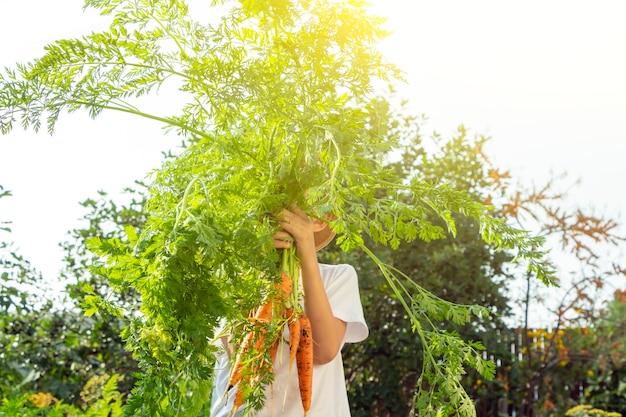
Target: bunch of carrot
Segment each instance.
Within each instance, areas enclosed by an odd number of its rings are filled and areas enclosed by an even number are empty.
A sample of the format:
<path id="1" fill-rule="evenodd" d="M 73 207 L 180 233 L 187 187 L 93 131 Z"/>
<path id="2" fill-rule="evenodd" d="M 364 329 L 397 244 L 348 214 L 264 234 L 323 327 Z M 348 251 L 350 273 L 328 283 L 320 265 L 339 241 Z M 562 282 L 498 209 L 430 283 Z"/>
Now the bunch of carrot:
<path id="1" fill-rule="evenodd" d="M 258 307 L 250 319 L 252 327 L 245 336 L 237 352 L 231 371 L 227 393 L 236 385 L 234 404 L 229 414 L 231 417 L 246 401 L 246 392 L 261 380 L 259 372 L 272 372 L 274 362 L 284 326 L 288 326 L 290 336 L 289 341 L 289 369 L 291 370 L 294 359 L 297 365 L 300 395 L 305 417 L 310 408 L 312 391 L 313 355 L 313 341 L 310 321 L 304 312 L 299 309 L 298 272 L 294 249 L 283 249 L 283 257 L 280 274 L 282 280 L 275 285 L 275 295 Z M 266 341 L 270 327 L 277 324 L 277 331 L 272 331 L 274 340 Z"/>

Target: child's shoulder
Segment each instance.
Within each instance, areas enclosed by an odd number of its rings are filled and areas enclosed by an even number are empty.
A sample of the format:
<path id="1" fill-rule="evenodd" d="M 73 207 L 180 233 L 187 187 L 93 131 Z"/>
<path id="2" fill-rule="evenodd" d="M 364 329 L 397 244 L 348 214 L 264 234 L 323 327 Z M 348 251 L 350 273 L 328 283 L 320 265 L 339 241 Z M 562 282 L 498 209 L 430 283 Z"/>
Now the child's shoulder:
<path id="1" fill-rule="evenodd" d="M 349 276 L 356 276 L 356 271 L 352 265 L 346 264 L 319 264 L 320 270 L 322 276 L 332 277 Z"/>

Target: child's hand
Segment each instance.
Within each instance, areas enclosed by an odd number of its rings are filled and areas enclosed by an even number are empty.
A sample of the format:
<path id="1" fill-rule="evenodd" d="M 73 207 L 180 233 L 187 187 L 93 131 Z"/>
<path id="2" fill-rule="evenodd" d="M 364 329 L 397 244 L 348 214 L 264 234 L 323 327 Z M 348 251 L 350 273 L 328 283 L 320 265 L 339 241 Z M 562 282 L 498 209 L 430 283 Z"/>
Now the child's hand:
<path id="1" fill-rule="evenodd" d="M 281 230 L 273 235 L 275 248 L 289 248 L 295 242 L 297 249 L 300 253 L 311 250 L 315 253 L 315 246 L 314 233 L 317 220 L 311 219 L 300 209 L 296 208 L 290 210 L 284 209 L 279 216 L 279 221 L 281 226 Z"/>

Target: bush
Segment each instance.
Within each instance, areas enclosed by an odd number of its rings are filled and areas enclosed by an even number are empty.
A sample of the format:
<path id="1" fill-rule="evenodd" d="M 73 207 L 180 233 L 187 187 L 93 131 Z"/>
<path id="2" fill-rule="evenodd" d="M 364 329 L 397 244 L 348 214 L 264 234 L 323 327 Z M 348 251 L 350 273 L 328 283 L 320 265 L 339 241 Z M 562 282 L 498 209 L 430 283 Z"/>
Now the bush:
<path id="1" fill-rule="evenodd" d="M 91 417 L 102 416 L 117 417 L 122 415 L 122 396 L 117 389 L 118 374 L 109 377 L 105 375 L 91 378 L 84 387 L 80 395 L 82 402 L 81 407 L 64 403 L 47 392 L 39 392 L 31 394 L 25 393 L 2 399 L 0 407 L 0 417 L 11 417 L 15 416 L 26 417 Z"/>
<path id="2" fill-rule="evenodd" d="M 602 410 L 594 408 L 590 405 L 579 405 L 567 411 L 565 415 L 569 417 L 621 417 L 621 414 L 616 412 L 609 412 Z"/>

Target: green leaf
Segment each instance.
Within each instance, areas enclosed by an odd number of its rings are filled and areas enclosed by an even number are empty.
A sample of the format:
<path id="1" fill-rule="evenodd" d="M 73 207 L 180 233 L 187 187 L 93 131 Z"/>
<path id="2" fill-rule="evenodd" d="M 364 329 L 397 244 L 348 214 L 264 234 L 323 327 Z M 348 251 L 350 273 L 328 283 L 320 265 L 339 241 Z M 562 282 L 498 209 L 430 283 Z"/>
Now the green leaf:
<path id="1" fill-rule="evenodd" d="M 93 287 L 89 284 L 85 283 L 81 285 L 81 289 L 87 294 L 91 295 L 95 295 L 95 291 Z"/>

